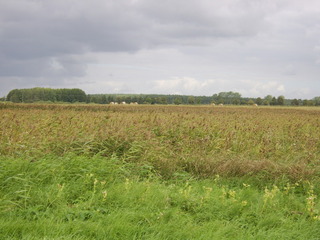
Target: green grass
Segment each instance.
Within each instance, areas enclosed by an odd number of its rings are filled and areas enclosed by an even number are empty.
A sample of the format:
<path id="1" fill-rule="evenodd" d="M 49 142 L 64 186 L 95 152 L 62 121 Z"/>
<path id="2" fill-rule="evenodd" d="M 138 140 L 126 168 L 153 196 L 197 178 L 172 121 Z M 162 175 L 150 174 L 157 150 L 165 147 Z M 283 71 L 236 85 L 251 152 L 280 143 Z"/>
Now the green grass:
<path id="1" fill-rule="evenodd" d="M 1 192 L 0 239 L 7 239 L 317 239 L 320 233 L 320 222 L 317 218 L 319 206 L 318 202 L 308 203 L 307 199 L 320 193 L 318 187 L 307 181 L 293 183 L 284 179 L 274 183 L 270 181 L 263 186 L 252 178 L 225 179 L 218 176 L 214 178 L 199 180 L 193 178 L 187 173 L 181 172 L 169 180 L 164 180 L 148 166 L 129 164 L 116 157 L 106 158 L 101 156 L 87 157 L 68 154 L 62 157 L 51 155 L 36 159 L 2 157 L 0 174 Z"/>
<path id="2" fill-rule="evenodd" d="M 319 133 L 320 129 L 320 111 L 316 108 L 277 108 L 185 106 L 134 106 L 62 105 L 11 104 L 0 107 L 0 239 L 184 239 L 319 239 L 320 233 L 320 161 Z"/>

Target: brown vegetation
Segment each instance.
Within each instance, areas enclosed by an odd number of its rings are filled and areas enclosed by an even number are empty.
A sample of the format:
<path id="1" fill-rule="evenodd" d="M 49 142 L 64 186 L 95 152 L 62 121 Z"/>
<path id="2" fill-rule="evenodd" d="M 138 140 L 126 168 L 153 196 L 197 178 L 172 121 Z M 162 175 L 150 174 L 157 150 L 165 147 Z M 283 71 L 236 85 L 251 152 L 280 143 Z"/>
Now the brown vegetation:
<path id="1" fill-rule="evenodd" d="M 309 177 L 319 174 L 320 144 L 319 140 L 320 124 L 320 110 L 313 108 L 307 110 L 302 108 L 236 107 L 186 106 L 162 106 L 120 105 L 116 106 L 86 105 L 65 105 L 8 104 L 0 106 L 0 154 L 11 156 L 19 155 L 36 157 L 45 154 L 63 154 L 68 152 L 91 155 L 98 154 L 105 156 L 117 155 L 125 161 L 152 165 L 162 176 L 168 176 L 177 171 L 187 171 L 199 177 L 208 177 L 216 175 L 234 176 L 255 175 L 263 174 L 272 177 L 277 177 L 284 175 L 296 179 Z"/>

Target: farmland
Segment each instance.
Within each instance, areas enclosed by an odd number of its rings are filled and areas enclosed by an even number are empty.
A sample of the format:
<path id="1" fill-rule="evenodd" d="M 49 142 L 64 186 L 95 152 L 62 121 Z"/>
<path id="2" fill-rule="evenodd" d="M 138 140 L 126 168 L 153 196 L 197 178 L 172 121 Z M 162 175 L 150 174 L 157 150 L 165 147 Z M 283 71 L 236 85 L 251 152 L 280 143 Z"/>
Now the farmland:
<path id="1" fill-rule="evenodd" d="M 320 233 L 319 175 L 320 171 L 320 108 L 283 107 L 157 106 L 150 105 L 120 106 L 77 104 L 61 105 L 47 104 L 1 104 L 0 109 L 0 239 L 317 239 Z"/>

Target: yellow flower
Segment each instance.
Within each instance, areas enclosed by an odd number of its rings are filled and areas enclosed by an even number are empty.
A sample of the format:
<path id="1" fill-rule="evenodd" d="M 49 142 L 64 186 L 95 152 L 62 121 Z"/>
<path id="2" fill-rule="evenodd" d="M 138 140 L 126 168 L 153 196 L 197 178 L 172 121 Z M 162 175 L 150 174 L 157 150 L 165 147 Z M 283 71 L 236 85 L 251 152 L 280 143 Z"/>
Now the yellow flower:
<path id="1" fill-rule="evenodd" d="M 107 196 L 107 190 L 105 190 L 102 192 L 103 198 L 103 200 L 106 200 Z"/>

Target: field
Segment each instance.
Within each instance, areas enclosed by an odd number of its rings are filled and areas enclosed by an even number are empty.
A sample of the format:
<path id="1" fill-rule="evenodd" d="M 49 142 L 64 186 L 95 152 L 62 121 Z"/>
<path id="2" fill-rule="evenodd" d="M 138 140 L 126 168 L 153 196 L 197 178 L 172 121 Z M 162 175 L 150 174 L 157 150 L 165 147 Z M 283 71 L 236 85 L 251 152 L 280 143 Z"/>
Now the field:
<path id="1" fill-rule="evenodd" d="M 184 106 L 121 105 L 117 106 L 98 105 L 0 104 L 0 239 L 297 239 L 320 239 L 320 203 L 318 197 L 320 193 L 320 108 Z"/>

